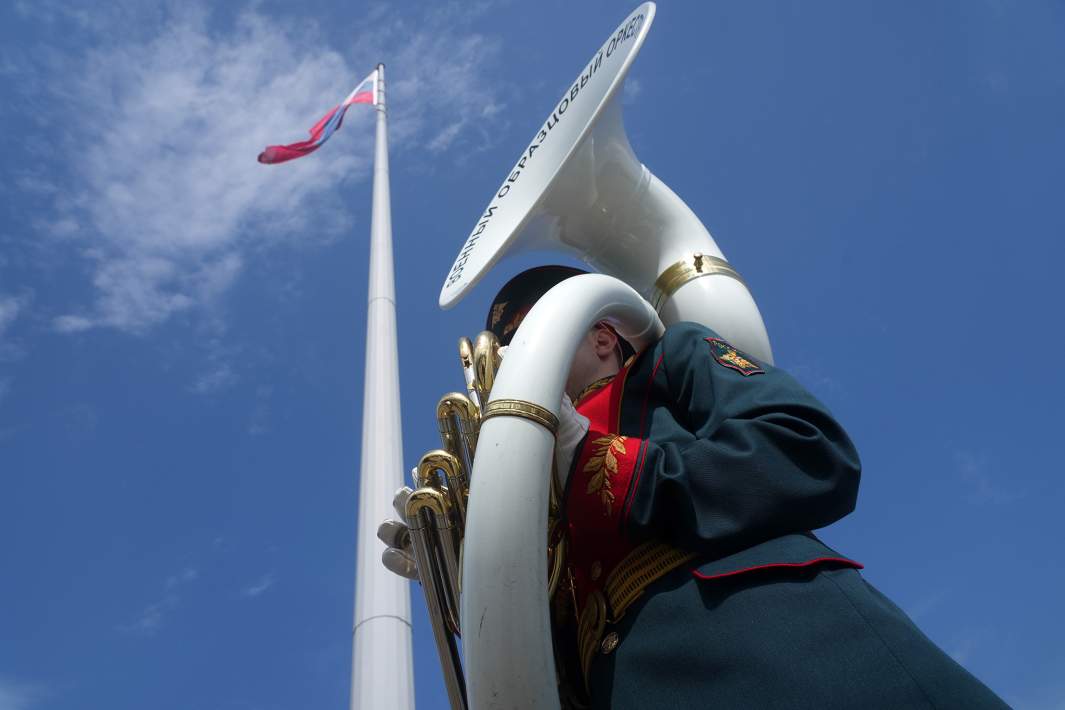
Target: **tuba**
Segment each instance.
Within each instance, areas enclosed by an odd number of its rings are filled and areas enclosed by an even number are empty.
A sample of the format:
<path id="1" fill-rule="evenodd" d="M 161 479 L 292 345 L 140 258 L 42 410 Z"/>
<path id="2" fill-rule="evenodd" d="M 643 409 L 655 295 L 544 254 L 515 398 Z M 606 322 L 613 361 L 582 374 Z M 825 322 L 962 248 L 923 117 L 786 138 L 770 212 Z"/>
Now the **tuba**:
<path id="1" fill-rule="evenodd" d="M 446 309 L 462 298 L 505 253 L 524 248 L 561 250 L 585 261 L 599 272 L 570 278 L 544 294 L 521 323 L 502 363 L 483 333 L 475 348 L 464 338 L 459 347 L 469 395 L 451 394 L 452 408 L 440 411 L 445 451 L 429 453 L 415 473 L 426 503 L 407 507 L 412 532 L 426 539 L 414 547 L 453 708 L 559 708 L 549 612 L 548 508 L 554 504 L 550 475 L 560 403 L 569 367 L 582 336 L 595 323 L 606 320 L 639 351 L 661 337 L 665 326 L 681 321 L 700 322 L 763 361 L 772 362 L 772 352 L 762 318 L 747 285 L 690 208 L 636 158 L 624 131 L 620 101 L 624 79 L 654 20 L 656 4 L 645 1 L 622 22 L 595 53 L 562 96 L 485 208 L 447 275 L 438 301 Z M 462 632 L 462 662 L 455 644 Z"/>

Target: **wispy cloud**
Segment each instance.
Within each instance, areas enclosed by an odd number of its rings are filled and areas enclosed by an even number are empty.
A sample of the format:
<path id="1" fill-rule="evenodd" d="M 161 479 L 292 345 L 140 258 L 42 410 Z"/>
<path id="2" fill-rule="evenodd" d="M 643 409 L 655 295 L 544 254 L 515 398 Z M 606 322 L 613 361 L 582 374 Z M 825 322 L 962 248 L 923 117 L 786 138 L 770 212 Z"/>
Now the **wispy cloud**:
<path id="1" fill-rule="evenodd" d="M 638 79 L 631 77 L 627 78 L 623 87 L 623 101 L 626 103 L 631 103 L 635 101 L 642 91 L 642 84 Z"/>
<path id="2" fill-rule="evenodd" d="M 57 316 L 53 320 L 53 326 L 56 331 L 62 333 L 75 333 L 85 331 L 91 329 L 94 325 L 94 321 L 90 318 L 84 316 L 68 315 Z"/>
<path id="3" fill-rule="evenodd" d="M 789 372 L 820 398 L 839 400 L 845 398 L 847 392 L 842 382 L 818 363 L 803 362 L 790 364 L 786 367 Z"/>
<path id="4" fill-rule="evenodd" d="M 10 333 L 15 322 L 25 313 L 31 299 L 28 294 L 13 295 L 9 294 L 0 294 L 0 363 L 20 359 L 25 353 L 24 347 Z"/>
<path id="5" fill-rule="evenodd" d="M 975 638 L 963 638 L 952 645 L 949 649 L 949 654 L 958 664 L 965 665 L 968 663 L 978 646 Z"/>
<path id="6" fill-rule="evenodd" d="M 1060 657 L 1054 658 L 1046 658 L 1041 666 L 1051 671 L 1043 674 L 1036 674 L 1036 681 L 1022 688 L 1015 687 L 1002 696 L 1011 707 L 1033 710 L 1065 710 L 1065 675 L 1061 671 L 1065 666 L 1065 660 Z"/>
<path id="7" fill-rule="evenodd" d="M 197 569 L 190 567 L 186 567 L 178 573 L 167 578 L 165 585 L 166 589 L 169 590 L 196 580 L 200 577 Z"/>
<path id="8" fill-rule="evenodd" d="M 504 106 L 504 100 L 498 92 L 500 84 L 486 79 L 487 69 L 494 66 L 502 48 L 500 40 L 466 29 L 469 19 L 490 9 L 487 3 L 441 3 L 428 7 L 420 17 L 406 10 L 401 12 L 381 6 L 372 32 L 359 33 L 353 39 L 351 56 L 386 57 L 388 97 L 391 106 L 389 131 L 390 139 L 399 151 L 425 149 L 437 154 L 452 150 L 457 160 L 490 146 Z M 456 101 L 441 87 L 462 87 L 462 101 Z"/>
<path id="9" fill-rule="evenodd" d="M 241 591 L 241 595 L 245 597 L 252 598 L 257 597 L 269 590 L 275 584 L 276 580 L 275 576 L 272 572 L 264 575 L 255 582 L 245 587 Z"/>
<path id="10" fill-rule="evenodd" d="M 0 363 L 8 362 L 20 359 L 25 353 L 23 346 L 8 335 L 8 331 L 23 310 L 28 299 L 24 297 L 6 296 L 0 295 Z M 8 376 L 0 378 L 0 405 L 7 396 L 11 389 L 13 378 Z"/>
<path id="11" fill-rule="evenodd" d="M 1007 477 L 1002 476 L 985 453 L 967 450 L 956 450 L 953 455 L 954 464 L 961 478 L 968 487 L 968 497 L 970 502 L 980 504 L 1003 504 L 1013 502 L 1024 497 L 1025 491 L 1013 487 L 1002 481 L 1009 481 Z"/>
<path id="12" fill-rule="evenodd" d="M 56 318 L 55 328 L 66 333 L 102 325 L 139 332 L 181 311 L 212 305 L 233 283 L 244 266 L 243 250 L 306 226 L 307 205 L 315 203 L 331 184 L 366 171 L 366 157 L 355 151 L 336 151 L 314 165 L 295 165 L 283 172 L 258 165 L 254 159 L 261 147 L 290 135 L 321 107 L 322 96 L 341 95 L 326 77 L 345 77 L 353 74 L 337 53 L 327 50 L 301 51 L 305 39 L 285 33 L 255 14 L 244 15 L 231 35 L 212 34 L 206 12 L 184 11 L 148 40 L 107 44 L 81 57 L 83 71 L 64 73 L 55 91 L 65 93 L 82 126 L 70 135 L 67 149 L 79 153 L 68 187 L 56 201 L 58 222 L 72 226 L 69 239 L 79 244 L 93 274 L 94 304 Z"/>
<path id="13" fill-rule="evenodd" d="M 262 435 L 268 432 L 270 427 L 270 404 L 273 393 L 273 387 L 268 385 L 261 385 L 256 388 L 256 403 L 253 409 L 248 426 L 248 433 L 254 436 Z"/>
<path id="14" fill-rule="evenodd" d="M 160 629 L 165 614 L 178 606 L 180 600 L 176 594 L 167 594 L 159 600 L 148 605 L 131 622 L 121 628 L 125 631 L 147 636 L 154 635 Z"/>
<path id="15" fill-rule="evenodd" d="M 204 373 L 193 383 L 192 390 L 199 394 L 210 394 L 226 388 L 238 381 L 231 365 L 227 363 L 222 363 Z"/>
<path id="16" fill-rule="evenodd" d="M 199 578 L 198 570 L 191 567 L 186 567 L 179 572 L 168 577 L 164 583 L 164 594 L 157 600 L 144 607 L 133 619 L 130 623 L 120 626 L 121 631 L 144 636 L 153 636 L 160 630 L 167 614 L 179 607 L 181 599 L 180 593 L 182 589 Z"/>
<path id="17" fill-rule="evenodd" d="M 21 682 L 9 677 L 0 677 L 0 710 L 29 710 L 36 705 L 45 695 L 41 687 Z"/>
<path id="18" fill-rule="evenodd" d="M 200 371 L 193 379 L 189 386 L 190 391 L 200 395 L 211 396 L 230 389 L 241 380 L 237 365 L 240 360 L 241 347 L 225 339 L 225 327 L 219 317 L 213 317 L 203 322 L 197 329 L 200 336 L 196 341 L 204 362 L 200 367 Z"/>
<path id="19" fill-rule="evenodd" d="M 969 624 L 955 633 L 954 638 L 943 645 L 943 649 L 958 663 L 965 666 L 970 666 L 976 664 L 989 653 L 993 653 L 996 648 L 997 635 L 992 627 L 976 624 Z"/>
<path id="20" fill-rule="evenodd" d="M 15 188 L 52 201 L 52 216 L 41 230 L 74 246 L 88 268 L 92 296 L 53 316 L 52 327 L 60 333 L 74 333 L 100 326 L 141 333 L 179 313 L 213 309 L 245 270 L 250 254 L 288 240 L 312 244 L 336 237 L 355 220 L 334 187 L 369 176 L 372 111 L 358 106 L 347 115 L 343 132 L 313 158 L 272 168 L 256 164 L 255 157 L 266 144 L 296 140 L 379 59 L 389 58 L 392 147 L 440 152 L 460 147 L 466 152 L 488 139 L 484 123 L 502 107 L 482 75 L 499 49 L 498 43 L 462 28 L 454 21 L 460 10 L 428 10 L 426 17 L 411 22 L 382 10 L 373 32 L 355 30 L 342 54 L 330 48 L 314 22 L 274 21 L 253 9 L 242 14 L 223 32 L 208 9 L 195 5 L 172 5 L 126 36 L 114 32 L 106 13 L 130 14 L 130 8 L 92 10 L 66 16 L 66 21 L 92 37 L 91 49 L 75 54 L 56 44 L 48 61 L 32 66 L 28 84 L 45 88 L 37 100 L 60 103 L 79 120 L 41 128 L 59 137 L 60 149 L 75 156 L 54 179 L 24 178 Z M 462 103 L 429 87 L 464 86 Z M 62 14 L 56 6 L 46 4 L 48 18 Z M 41 112 L 43 122 L 60 120 L 53 112 Z"/>
<path id="21" fill-rule="evenodd" d="M 18 317 L 24 305 L 24 299 L 11 295 L 0 295 L 0 342 L 2 342 L 8 329 Z"/>
<path id="22" fill-rule="evenodd" d="M 915 621 L 921 621 L 928 618 L 933 612 L 942 607 L 943 603 L 949 600 L 949 595 L 946 589 L 928 590 L 914 602 L 908 606 L 906 610 Z"/>

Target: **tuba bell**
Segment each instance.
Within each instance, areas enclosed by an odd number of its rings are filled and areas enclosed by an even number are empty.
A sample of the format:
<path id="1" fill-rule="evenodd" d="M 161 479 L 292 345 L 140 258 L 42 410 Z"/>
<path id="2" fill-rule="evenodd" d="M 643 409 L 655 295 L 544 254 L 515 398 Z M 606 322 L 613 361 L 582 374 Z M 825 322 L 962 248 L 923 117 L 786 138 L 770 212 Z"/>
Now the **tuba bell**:
<path id="1" fill-rule="evenodd" d="M 441 433 L 454 473 L 434 459 L 418 469 L 418 484 L 431 490 L 416 512 L 425 543 L 417 558 L 453 708 L 558 708 L 560 704 L 549 614 L 548 510 L 557 503 L 551 471 L 560 403 L 567 374 L 582 335 L 597 322 L 606 321 L 639 351 L 661 337 L 666 325 L 687 320 L 704 324 L 763 361 L 773 362 L 764 321 L 746 284 L 690 207 L 637 160 L 624 131 L 620 100 L 624 79 L 654 20 L 656 4 L 645 1 L 623 21 L 592 56 L 527 145 L 477 221 L 445 279 L 438 302 L 445 309 L 457 304 L 504 254 L 519 249 L 556 249 L 576 256 L 601 272 L 568 278 L 543 295 L 521 322 L 501 362 L 496 344 L 482 334 L 475 345 L 463 337 L 459 349 L 467 391 L 442 409 Z M 455 578 L 451 550 L 459 550 L 461 570 Z M 455 642 L 462 631 L 461 661 Z M 549 566 L 558 571 L 558 553 Z"/>
<path id="2" fill-rule="evenodd" d="M 772 362 L 772 353 L 763 320 L 748 287 L 693 211 L 637 159 L 625 133 L 620 102 L 623 83 L 655 17 L 655 3 L 644 2 L 619 25 L 571 84 L 496 191 L 462 247 L 442 286 L 438 302 L 445 310 L 458 302 L 505 253 L 523 249 L 550 249 L 566 252 L 588 263 L 599 272 L 616 277 L 653 304 L 666 324 L 688 319 L 711 327 L 733 344 L 767 362 Z"/>

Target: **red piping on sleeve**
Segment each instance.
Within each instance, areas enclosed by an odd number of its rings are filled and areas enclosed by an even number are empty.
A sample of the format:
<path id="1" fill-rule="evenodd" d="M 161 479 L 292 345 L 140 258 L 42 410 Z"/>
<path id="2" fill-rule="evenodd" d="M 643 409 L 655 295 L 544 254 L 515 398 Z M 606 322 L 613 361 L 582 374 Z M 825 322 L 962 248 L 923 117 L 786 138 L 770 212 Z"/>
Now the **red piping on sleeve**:
<path id="1" fill-rule="evenodd" d="M 620 524 L 624 527 L 627 523 L 638 484 L 646 458 L 648 442 L 643 442 L 643 448 L 629 487 L 630 494 Z M 651 389 L 659 368 L 664 361 L 664 353 L 662 353 L 656 363 L 647 384 L 641 410 L 639 430 L 639 439 L 644 440 L 647 407 Z"/>
<path id="2" fill-rule="evenodd" d="M 706 575 L 693 568 L 689 571 L 698 579 L 707 580 L 729 577 L 758 570 L 774 568 L 799 568 L 827 562 L 839 563 L 857 569 L 863 569 L 864 565 L 849 559 L 836 557 L 822 557 L 796 563 L 773 563 L 755 566 L 713 575 Z"/>

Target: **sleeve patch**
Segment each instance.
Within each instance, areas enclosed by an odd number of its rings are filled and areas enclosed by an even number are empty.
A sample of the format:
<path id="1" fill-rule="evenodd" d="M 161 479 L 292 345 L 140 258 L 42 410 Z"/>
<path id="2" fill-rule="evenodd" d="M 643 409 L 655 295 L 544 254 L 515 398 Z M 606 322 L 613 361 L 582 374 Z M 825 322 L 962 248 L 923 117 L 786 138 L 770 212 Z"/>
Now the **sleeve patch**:
<path id="1" fill-rule="evenodd" d="M 736 371 L 746 377 L 757 374 L 765 374 L 764 370 L 750 358 L 723 340 L 716 338 L 705 338 L 710 347 L 711 353 L 716 362 L 725 367 Z"/>

